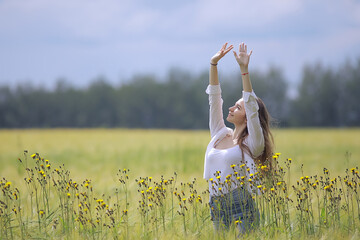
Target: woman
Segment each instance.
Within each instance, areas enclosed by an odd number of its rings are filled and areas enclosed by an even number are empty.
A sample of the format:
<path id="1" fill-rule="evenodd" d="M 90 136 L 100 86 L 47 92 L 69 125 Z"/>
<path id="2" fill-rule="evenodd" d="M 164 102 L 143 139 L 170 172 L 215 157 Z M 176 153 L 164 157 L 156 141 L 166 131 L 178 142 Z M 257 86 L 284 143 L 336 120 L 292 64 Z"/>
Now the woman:
<path id="1" fill-rule="evenodd" d="M 218 78 L 217 65 L 220 59 L 234 48 L 231 44 L 228 48 L 226 42 L 220 50 L 211 58 L 210 64 L 209 85 L 205 91 L 209 96 L 210 114 L 209 123 L 211 138 L 205 155 L 204 178 L 209 180 L 210 201 L 211 215 L 216 231 L 224 226 L 227 230 L 231 224 L 235 222 L 241 232 L 249 230 L 255 225 L 259 214 L 254 201 L 251 195 L 252 186 L 256 185 L 257 167 L 260 164 L 266 165 L 272 154 L 272 147 L 273 139 L 269 128 L 270 117 L 263 102 L 256 96 L 252 88 L 248 70 L 249 61 L 252 51 L 248 54 L 247 47 L 244 43 L 240 44 L 238 53 L 233 51 L 236 60 L 240 67 L 242 77 L 243 91 L 243 98 L 237 101 L 233 106 L 229 108 L 229 113 L 226 120 L 235 126 L 234 130 L 226 127 L 223 119 L 221 91 Z"/>

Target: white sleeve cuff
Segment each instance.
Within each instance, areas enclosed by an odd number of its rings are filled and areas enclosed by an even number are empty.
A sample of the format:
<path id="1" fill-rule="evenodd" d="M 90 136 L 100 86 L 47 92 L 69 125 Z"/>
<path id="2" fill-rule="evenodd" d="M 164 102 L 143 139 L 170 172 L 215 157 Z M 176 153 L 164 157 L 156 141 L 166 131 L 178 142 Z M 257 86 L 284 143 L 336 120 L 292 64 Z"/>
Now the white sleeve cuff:
<path id="1" fill-rule="evenodd" d="M 220 85 L 208 85 L 208 86 L 205 92 L 208 94 L 221 94 L 221 89 Z"/>
<path id="2" fill-rule="evenodd" d="M 257 97 L 254 91 L 250 92 L 247 92 L 243 91 L 242 94 L 243 94 L 243 98 L 244 102 L 249 102 L 250 95 L 251 96 L 255 98 L 253 99 L 257 99 Z"/>

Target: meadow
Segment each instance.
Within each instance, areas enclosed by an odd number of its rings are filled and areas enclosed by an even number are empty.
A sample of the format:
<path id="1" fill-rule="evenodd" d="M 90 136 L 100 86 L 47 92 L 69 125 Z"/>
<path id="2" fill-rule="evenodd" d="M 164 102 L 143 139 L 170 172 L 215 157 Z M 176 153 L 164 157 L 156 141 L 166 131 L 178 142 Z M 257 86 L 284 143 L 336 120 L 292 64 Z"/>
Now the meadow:
<path id="1" fill-rule="evenodd" d="M 121 129 L 29 129 L 25 130 L 0 130 L 0 174 L 2 178 L 3 200 L 7 199 L 6 194 L 12 193 L 13 206 L 2 213 L 1 238 L 108 238 L 149 239 L 182 238 L 199 239 L 236 237 L 235 229 L 220 235 L 214 231 L 209 217 L 208 198 L 206 191 L 208 184 L 202 177 L 205 148 L 209 140 L 209 131 L 200 131 Z M 297 209 L 305 206 L 281 202 L 289 209 L 281 208 L 275 210 L 268 204 L 262 202 L 261 209 L 279 211 L 281 216 L 264 218 L 260 228 L 248 236 L 256 239 L 278 237 L 283 238 L 320 237 L 349 239 L 358 236 L 359 224 L 358 194 L 344 195 L 341 205 L 328 211 L 323 207 L 331 219 L 324 220 L 323 212 L 318 214 L 319 204 L 326 206 L 325 199 L 316 201 L 316 190 L 310 194 L 310 186 L 323 175 L 322 189 L 326 195 L 332 180 L 337 178 L 332 194 L 342 187 L 343 194 L 347 188 L 340 184 L 356 173 L 360 157 L 360 129 L 310 129 L 275 129 L 273 133 L 276 143 L 277 161 L 288 171 L 281 176 L 286 178 L 287 189 L 276 198 L 273 191 L 262 195 L 269 197 L 269 201 L 284 201 L 287 196 L 296 202 L 298 196 L 295 190 L 290 192 L 292 185 L 306 189 L 313 198 L 303 203 L 315 208 L 310 214 L 302 215 L 306 209 Z M 30 174 L 29 167 L 47 176 L 31 182 L 25 180 Z M 91 219 L 84 211 L 84 202 L 90 205 L 92 200 L 93 215 Z M 62 189 L 52 186 L 54 181 L 65 185 Z M 34 188 L 39 194 L 38 206 L 34 203 L 36 196 Z M 291 157 L 291 168 L 287 168 L 288 161 Z M 79 197 L 81 191 L 89 193 Z M 347 217 L 353 211 L 354 215 L 351 219 Z M 156 193 L 154 189 L 164 192 Z M 284 225 L 276 225 L 280 221 Z M 22 212 L 21 220 L 18 213 Z M 24 149 L 29 152 L 24 155 Z"/>

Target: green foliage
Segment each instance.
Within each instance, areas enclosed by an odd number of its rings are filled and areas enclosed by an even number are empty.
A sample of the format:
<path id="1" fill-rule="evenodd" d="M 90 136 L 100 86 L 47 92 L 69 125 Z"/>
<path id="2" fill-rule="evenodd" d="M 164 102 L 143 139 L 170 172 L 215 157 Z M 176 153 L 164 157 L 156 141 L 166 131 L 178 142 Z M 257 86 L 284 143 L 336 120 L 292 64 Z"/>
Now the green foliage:
<path id="1" fill-rule="evenodd" d="M 302 79 L 298 91 L 298 97 L 293 101 L 290 117 L 291 125 L 300 126 L 359 126 L 360 116 L 360 109 L 357 104 L 360 100 L 360 58 L 353 64 L 346 62 L 339 69 L 325 68 L 322 64 L 308 65 L 304 67 Z"/>
<path id="2" fill-rule="evenodd" d="M 74 88 L 65 79 L 60 79 L 53 90 L 47 90 L 40 87 L 36 88 L 28 84 L 19 85 L 15 90 L 5 86 L 0 88 L 0 128 L 59 127 L 113 127 L 148 128 L 208 129 L 208 107 L 207 96 L 204 91 L 208 83 L 208 72 L 195 75 L 185 70 L 171 69 L 163 80 L 151 75 L 137 75 L 118 86 L 110 85 L 105 78 L 99 78 L 92 82 L 87 88 L 79 89 Z M 304 67 L 301 81 L 298 86 L 296 97 L 288 95 L 288 82 L 283 75 L 281 69 L 274 67 L 262 72 L 255 70 L 251 73 L 252 84 L 258 97 L 262 98 L 272 116 L 280 126 L 360 126 L 360 109 L 358 105 L 360 98 L 360 58 L 356 63 L 346 62 L 337 69 L 327 68 L 321 64 L 309 65 Z M 224 113 L 240 98 L 242 89 L 240 74 L 228 75 L 223 75 L 220 68 L 220 78 L 223 91 L 224 107 Z"/>

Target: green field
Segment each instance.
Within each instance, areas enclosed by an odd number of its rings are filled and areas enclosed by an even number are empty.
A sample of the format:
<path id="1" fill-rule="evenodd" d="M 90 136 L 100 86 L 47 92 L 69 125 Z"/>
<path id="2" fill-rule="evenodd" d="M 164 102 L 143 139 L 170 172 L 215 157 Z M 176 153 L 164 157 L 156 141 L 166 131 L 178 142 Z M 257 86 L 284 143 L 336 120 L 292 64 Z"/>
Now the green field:
<path id="1" fill-rule="evenodd" d="M 153 130 L 101 129 L 31 129 L 27 130 L 0 130 L 0 176 L 5 178 L 21 188 L 24 188 L 25 169 L 18 162 L 18 158 L 24 159 L 23 150 L 29 150 L 28 162 L 32 153 L 40 153 L 40 156 L 51 161 L 52 166 L 58 166 L 64 163 L 66 169 L 70 170 L 71 179 L 79 182 L 90 178 L 97 194 L 112 194 L 119 185 L 117 174 L 119 169 L 130 169 L 129 192 L 137 192 L 135 179 L 142 177 L 150 177 L 159 180 L 162 175 L 167 179 L 172 177 L 177 171 L 178 181 L 189 182 L 196 177 L 199 190 L 206 190 L 207 183 L 202 178 L 204 154 L 210 136 L 208 131 Z M 358 166 L 360 161 L 360 129 L 353 129 L 277 129 L 273 131 L 276 145 L 275 152 L 281 153 L 279 160 L 281 165 L 287 158 L 293 159 L 290 174 L 291 178 L 290 182 L 295 183 L 303 175 L 313 176 L 322 174 L 325 166 L 332 176 L 344 175 L 346 169 Z M 303 165 L 304 174 L 300 173 Z"/>
<path id="2" fill-rule="evenodd" d="M 82 178 L 90 178 L 110 184 L 118 169 L 129 168 L 135 176 L 150 176 L 171 175 L 175 171 L 184 178 L 190 178 L 194 177 L 201 178 L 203 169 L 204 153 L 210 137 L 208 131 L 147 130 L 105 129 L 57 129 L 35 130 L 0 130 L 0 175 L 15 179 L 21 171 L 17 163 L 17 158 L 22 156 L 23 151 L 27 150 L 31 153 L 40 153 L 42 157 L 47 158 L 60 165 L 64 163 L 73 175 Z M 293 158 L 292 170 L 296 176 L 300 172 L 302 163 L 306 175 L 314 175 L 326 167 L 336 175 L 344 172 L 348 168 L 358 165 L 360 158 L 360 129 L 278 129 L 273 132 L 276 146 L 275 152 L 281 152 L 281 159 Z M 351 157 L 346 157 L 348 152 Z"/>

